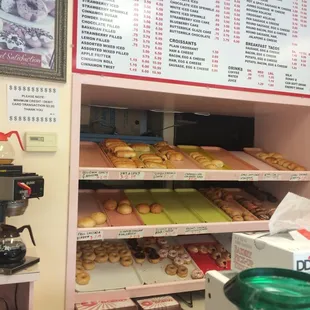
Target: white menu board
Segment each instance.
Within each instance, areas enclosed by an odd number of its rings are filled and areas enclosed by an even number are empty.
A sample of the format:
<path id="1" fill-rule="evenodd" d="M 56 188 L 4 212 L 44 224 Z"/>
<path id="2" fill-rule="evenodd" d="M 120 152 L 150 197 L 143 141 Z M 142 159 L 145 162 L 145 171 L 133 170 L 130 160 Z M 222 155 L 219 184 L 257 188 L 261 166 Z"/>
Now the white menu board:
<path id="1" fill-rule="evenodd" d="M 310 3 L 306 0 L 98 0 L 76 0 L 74 59 L 74 72 L 130 77 L 167 82 L 176 82 L 185 84 L 266 92 L 310 97 Z"/>

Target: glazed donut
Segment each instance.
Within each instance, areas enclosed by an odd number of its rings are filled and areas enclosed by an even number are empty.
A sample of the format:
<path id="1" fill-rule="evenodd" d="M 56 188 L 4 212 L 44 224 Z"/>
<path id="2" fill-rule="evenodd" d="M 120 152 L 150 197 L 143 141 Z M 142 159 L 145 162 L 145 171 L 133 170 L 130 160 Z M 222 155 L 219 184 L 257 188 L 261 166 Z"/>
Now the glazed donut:
<path id="1" fill-rule="evenodd" d="M 131 257 L 131 252 L 129 250 L 125 249 L 124 250 L 120 250 L 119 253 L 119 254 L 121 258 L 126 257 Z"/>
<path id="2" fill-rule="evenodd" d="M 226 260 L 227 261 L 231 261 L 231 254 L 229 252 L 226 252 L 222 253 L 222 258 Z"/>
<path id="3" fill-rule="evenodd" d="M 176 258 L 178 254 L 176 250 L 170 250 L 168 253 L 168 258 L 172 259 L 173 261 L 175 257 Z"/>
<path id="4" fill-rule="evenodd" d="M 212 258 L 215 260 L 219 259 L 220 257 L 221 259 L 221 253 L 219 252 L 215 252 L 212 254 Z"/>
<path id="5" fill-rule="evenodd" d="M 115 246 L 117 249 L 118 250 L 120 251 L 121 250 L 127 249 L 126 245 L 123 243 L 116 243 Z"/>
<path id="6" fill-rule="evenodd" d="M 214 245 L 209 245 L 208 248 L 208 253 L 211 254 L 216 251 L 216 249 Z"/>
<path id="7" fill-rule="evenodd" d="M 104 263 L 108 261 L 109 256 L 104 252 L 100 253 L 99 252 L 96 256 L 95 261 L 98 263 Z"/>
<path id="8" fill-rule="evenodd" d="M 164 259 L 168 257 L 168 250 L 164 249 L 160 249 L 158 252 L 159 255 L 161 259 Z"/>
<path id="9" fill-rule="evenodd" d="M 101 241 L 92 241 L 90 244 L 90 246 L 94 249 L 100 247 L 101 247 L 102 243 Z"/>
<path id="10" fill-rule="evenodd" d="M 204 245 L 199 246 L 199 250 L 198 248 L 200 254 L 208 254 L 208 248 Z"/>
<path id="11" fill-rule="evenodd" d="M 182 254 L 180 257 L 183 259 L 185 264 L 190 264 L 192 260 L 190 256 L 187 254 Z"/>
<path id="12" fill-rule="evenodd" d="M 176 265 L 178 267 L 184 265 L 184 260 L 182 258 L 178 257 L 176 257 L 173 261 L 174 265 Z"/>
<path id="13" fill-rule="evenodd" d="M 80 285 L 87 285 L 89 283 L 90 279 L 90 277 L 88 273 L 86 272 L 82 272 L 76 275 L 76 283 Z"/>
<path id="14" fill-rule="evenodd" d="M 94 251 L 92 247 L 88 245 L 83 248 L 81 249 L 83 250 L 81 250 L 83 254 L 89 252 L 93 252 Z"/>
<path id="15" fill-rule="evenodd" d="M 77 251 L 76 256 L 77 258 L 81 258 L 83 253 L 81 252 L 83 251 Z"/>
<path id="16" fill-rule="evenodd" d="M 183 266 L 179 266 L 177 270 L 177 275 L 182 278 L 183 278 L 187 277 L 188 273 L 188 268 L 182 265 Z"/>
<path id="17" fill-rule="evenodd" d="M 194 245 L 191 245 L 187 247 L 187 249 L 190 253 L 197 254 L 198 252 L 198 247 Z"/>
<path id="18" fill-rule="evenodd" d="M 96 257 L 96 254 L 92 252 L 86 252 L 88 253 L 84 253 L 83 256 L 83 260 L 87 260 L 94 261 Z"/>
<path id="19" fill-rule="evenodd" d="M 157 240 L 157 244 L 161 247 L 168 244 L 168 241 L 164 238 L 158 238 Z"/>
<path id="20" fill-rule="evenodd" d="M 133 264 L 133 260 L 132 260 L 131 256 L 124 256 L 126 257 L 122 257 L 120 261 L 121 265 L 123 265 L 125 267 L 131 266 Z"/>
<path id="21" fill-rule="evenodd" d="M 226 260 L 222 258 L 218 258 L 216 261 L 216 264 L 221 268 L 226 268 L 227 266 L 227 262 Z"/>
<path id="22" fill-rule="evenodd" d="M 171 275 L 176 275 L 178 269 L 177 266 L 176 266 L 172 264 L 168 264 L 165 269 L 166 274 Z"/>
<path id="23" fill-rule="evenodd" d="M 107 249 L 101 246 L 94 249 L 95 254 L 104 253 L 108 252 L 105 250 Z"/>
<path id="24" fill-rule="evenodd" d="M 226 251 L 224 247 L 220 244 L 216 244 L 215 247 L 218 252 L 224 253 Z"/>
<path id="25" fill-rule="evenodd" d="M 204 273 L 199 269 L 194 269 L 191 273 L 191 278 L 194 279 L 200 279 L 204 278 Z"/>
<path id="26" fill-rule="evenodd" d="M 118 252 L 118 251 L 117 247 L 113 246 L 110 246 L 110 247 L 106 249 L 107 253 L 110 254 L 108 253 Z"/>
<path id="27" fill-rule="evenodd" d="M 82 249 L 90 247 L 89 243 L 87 242 L 79 242 L 78 247 L 79 245 L 80 249 Z"/>
<path id="28" fill-rule="evenodd" d="M 109 243 L 111 242 L 106 241 L 102 242 L 102 247 L 107 248 L 108 248 L 113 244 Z"/>
<path id="29" fill-rule="evenodd" d="M 109 254 L 109 260 L 111 263 L 115 263 L 120 261 L 120 256 L 117 252 L 113 252 Z"/>
<path id="30" fill-rule="evenodd" d="M 173 249 L 179 253 L 177 254 L 183 254 L 184 252 L 184 248 L 182 246 L 178 245 L 174 246 L 173 245 Z"/>
<path id="31" fill-rule="evenodd" d="M 82 264 L 85 269 L 87 270 L 91 270 L 95 268 L 95 264 L 94 261 L 88 260 L 83 260 Z"/>
<path id="32" fill-rule="evenodd" d="M 84 268 L 81 266 L 76 266 L 76 275 L 80 273 L 85 272 Z"/>
<path id="33" fill-rule="evenodd" d="M 81 260 L 77 260 L 76 263 L 76 267 L 81 266 L 82 268 L 83 265 Z"/>

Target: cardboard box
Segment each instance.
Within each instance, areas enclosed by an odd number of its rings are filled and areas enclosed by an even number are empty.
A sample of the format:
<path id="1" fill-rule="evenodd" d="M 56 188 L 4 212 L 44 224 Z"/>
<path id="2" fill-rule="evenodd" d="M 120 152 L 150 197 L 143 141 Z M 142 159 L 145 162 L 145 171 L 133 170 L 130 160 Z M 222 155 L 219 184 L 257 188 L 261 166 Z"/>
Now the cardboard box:
<path id="1" fill-rule="evenodd" d="M 180 305 L 173 297 L 168 295 L 168 296 L 151 297 L 149 298 L 141 299 L 137 300 L 138 305 L 140 310 L 156 309 L 159 310 L 179 310 L 181 309 Z"/>
<path id="2" fill-rule="evenodd" d="M 271 236 L 266 233 L 245 234 L 239 233 L 234 233 L 232 243 L 232 269 L 240 271 L 245 269 L 261 267 L 269 267 L 289 269 L 310 273 L 310 241 L 294 240 L 290 234 L 288 233 Z"/>
<path id="3" fill-rule="evenodd" d="M 115 309 L 122 310 L 136 310 L 137 308 L 136 304 L 130 299 L 122 299 L 120 300 L 101 301 L 93 302 L 86 302 L 80 303 L 75 305 L 75 309 L 78 310 L 111 310 Z"/>

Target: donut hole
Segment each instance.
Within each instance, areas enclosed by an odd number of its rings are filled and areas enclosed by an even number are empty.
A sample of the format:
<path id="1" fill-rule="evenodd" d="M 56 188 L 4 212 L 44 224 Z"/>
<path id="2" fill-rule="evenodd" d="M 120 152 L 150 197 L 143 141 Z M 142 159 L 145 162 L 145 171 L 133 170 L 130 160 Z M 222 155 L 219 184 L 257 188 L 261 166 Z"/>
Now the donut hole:
<path id="1" fill-rule="evenodd" d="M 27 1 L 27 3 L 28 7 L 35 11 L 39 9 L 38 8 L 37 4 L 31 1 Z"/>

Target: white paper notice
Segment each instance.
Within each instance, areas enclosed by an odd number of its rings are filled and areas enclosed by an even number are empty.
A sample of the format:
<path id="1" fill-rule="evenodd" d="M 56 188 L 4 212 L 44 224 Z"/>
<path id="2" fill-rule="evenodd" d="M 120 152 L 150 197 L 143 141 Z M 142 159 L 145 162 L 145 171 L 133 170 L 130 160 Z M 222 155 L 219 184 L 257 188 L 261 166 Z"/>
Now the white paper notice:
<path id="1" fill-rule="evenodd" d="M 9 84 L 7 89 L 8 120 L 11 122 L 38 123 L 54 124 L 58 122 L 58 109 L 59 95 L 58 88 L 54 87 L 48 87 L 29 85 L 23 85 Z"/>

